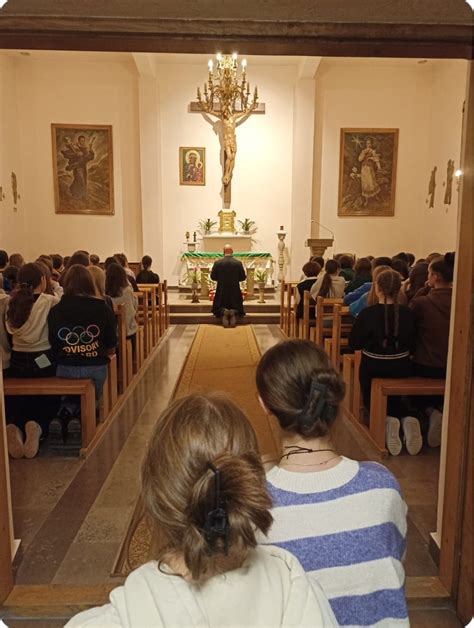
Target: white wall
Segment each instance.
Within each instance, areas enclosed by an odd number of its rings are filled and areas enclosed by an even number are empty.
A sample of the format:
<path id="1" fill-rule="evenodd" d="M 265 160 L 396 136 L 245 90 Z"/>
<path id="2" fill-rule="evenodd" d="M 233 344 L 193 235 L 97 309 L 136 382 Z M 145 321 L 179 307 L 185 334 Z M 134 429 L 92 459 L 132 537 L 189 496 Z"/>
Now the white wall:
<path id="1" fill-rule="evenodd" d="M 159 83 L 162 157 L 163 246 L 164 274 L 173 285 L 177 280 L 178 262 L 186 231 L 194 232 L 200 219 L 210 218 L 216 220 L 218 212 L 222 209 L 221 185 L 222 167 L 220 161 L 221 150 L 219 139 L 212 126 L 198 113 L 188 113 L 188 104 L 196 98 L 196 87 L 207 79 L 206 64 L 162 64 L 157 67 L 157 79 Z M 249 62 L 248 73 L 252 85 L 258 85 L 260 97 L 266 106 L 266 115 L 253 115 L 237 128 L 238 147 L 232 183 L 232 208 L 237 214 L 236 220 L 250 218 L 257 223 L 258 231 L 255 237 L 254 250 L 269 252 L 276 256 L 277 232 L 281 224 L 291 232 L 293 136 L 293 104 L 296 66 L 275 66 L 253 65 Z M 179 186 L 178 154 L 179 146 L 200 146 L 206 148 L 207 169 L 205 186 Z M 291 245 L 291 234 L 286 242 Z"/>
<path id="2" fill-rule="evenodd" d="M 0 248 L 23 251 L 29 259 L 49 250 L 66 254 L 84 246 L 102 257 L 123 250 L 133 261 L 145 253 L 153 254 L 158 272 L 174 286 L 177 282 L 185 231 L 194 232 L 201 218 L 215 218 L 222 207 L 220 145 L 217 135 L 201 114 L 188 112 L 188 104 L 208 75 L 203 57 L 175 56 L 90 53 L 33 53 L 29 58 L 13 52 L 0 52 L 0 182 L 7 197 L 0 205 Z M 232 206 L 238 219 L 251 218 L 259 225 L 253 249 L 277 254 L 277 231 L 282 224 L 288 232 L 286 242 L 293 261 L 286 278 L 296 279 L 309 252 L 303 245 L 311 230 L 311 217 L 335 232 L 336 249 L 362 254 L 392 254 L 403 248 L 421 256 L 432 250 L 454 249 L 457 193 L 453 185 L 453 204 L 446 208 L 443 203 L 447 159 L 459 160 L 462 104 L 467 64 L 462 61 L 433 61 L 420 65 L 414 60 L 323 59 L 313 81 L 316 60 L 249 58 L 248 75 L 266 105 L 266 114 L 252 116 L 237 129 L 238 150 L 232 185 Z M 50 123 L 112 124 L 114 148 L 115 216 L 55 215 Z M 337 218 L 340 127 L 391 127 L 400 128 L 395 217 L 382 218 Z M 206 186 L 179 186 L 179 146 L 206 146 L 207 165 Z M 434 165 L 438 166 L 438 186 L 433 210 L 426 204 L 429 175 Z M 10 171 L 17 172 L 21 199 L 14 214 L 11 194 Z"/>
<path id="3" fill-rule="evenodd" d="M 458 201 L 459 197 L 456 180 L 453 180 L 451 205 L 444 204 L 447 165 L 448 159 L 453 159 L 457 170 L 460 164 L 463 102 L 465 98 L 467 74 L 467 61 L 438 60 L 432 67 L 430 73 L 430 91 L 429 124 L 427 158 L 423 179 L 426 194 L 431 171 L 437 165 L 437 172 L 434 208 L 430 208 L 425 199 L 423 210 L 421 236 L 422 251 L 428 252 L 454 250 L 456 242 Z"/>
<path id="4" fill-rule="evenodd" d="M 16 72 L 18 63 L 13 57 L 0 56 L 0 185 L 3 189 L 4 199 L 0 198 L 0 248 L 6 250 L 9 254 L 24 250 L 25 237 L 24 220 L 24 206 L 23 193 L 25 186 L 19 148 L 19 126 L 17 112 L 17 87 Z M 14 204 L 11 181 L 11 172 L 17 174 L 18 190 L 21 198 Z"/>
<path id="5" fill-rule="evenodd" d="M 445 65 L 437 61 L 419 65 L 416 60 L 362 60 L 342 60 L 323 60 L 316 75 L 315 140 L 315 179 L 313 203 L 313 217 L 335 233 L 335 250 L 353 252 L 359 255 L 390 255 L 402 250 L 413 252 L 417 256 L 423 256 L 435 249 L 447 250 L 454 248 L 456 225 L 457 195 L 453 194 L 453 204 L 447 213 L 438 204 L 442 196 L 440 176 L 438 180 L 436 207 L 429 213 L 426 205 L 429 177 L 433 165 L 438 164 L 438 173 L 445 173 L 448 158 L 454 158 L 458 164 L 461 138 L 461 110 L 466 78 L 466 64 L 462 61 L 452 61 Z M 395 206 L 395 215 L 391 217 L 364 217 L 350 218 L 337 216 L 340 146 L 340 129 L 344 127 L 367 128 L 399 128 L 399 138 Z M 327 231 L 320 230 L 320 237 L 327 237 Z"/>
<path id="6" fill-rule="evenodd" d="M 19 186 L 21 193 L 21 208 L 26 218 L 21 249 L 30 260 L 43 252 L 57 252 L 68 254 L 79 248 L 85 248 L 102 256 L 125 250 L 133 260 L 141 254 L 141 226 L 138 109 L 135 68 L 133 64 L 77 61 L 72 56 L 66 61 L 60 54 L 56 59 L 34 54 L 30 57 L 15 59 L 15 73 L 17 88 L 15 116 L 20 131 L 16 139 L 22 165 Z M 55 214 L 52 166 L 51 123 L 92 124 L 112 124 L 113 130 L 115 199 L 115 216 L 88 216 Z M 12 249 L 12 234 L 6 232 L 7 246 Z"/>

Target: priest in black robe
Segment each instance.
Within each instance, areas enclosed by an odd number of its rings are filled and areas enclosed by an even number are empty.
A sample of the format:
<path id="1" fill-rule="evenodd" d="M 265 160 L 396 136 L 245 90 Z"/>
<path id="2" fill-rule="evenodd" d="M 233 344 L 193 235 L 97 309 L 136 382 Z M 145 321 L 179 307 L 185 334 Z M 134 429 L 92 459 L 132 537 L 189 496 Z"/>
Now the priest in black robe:
<path id="1" fill-rule="evenodd" d="M 246 280 L 246 273 L 242 263 L 233 257 L 233 250 L 230 245 L 226 245 L 223 250 L 225 256 L 214 263 L 211 273 L 211 279 L 217 282 L 217 286 L 212 309 L 213 314 L 217 317 L 225 319 L 226 311 L 231 312 L 241 317 L 245 315 L 242 295 L 240 287 L 240 282 Z"/>

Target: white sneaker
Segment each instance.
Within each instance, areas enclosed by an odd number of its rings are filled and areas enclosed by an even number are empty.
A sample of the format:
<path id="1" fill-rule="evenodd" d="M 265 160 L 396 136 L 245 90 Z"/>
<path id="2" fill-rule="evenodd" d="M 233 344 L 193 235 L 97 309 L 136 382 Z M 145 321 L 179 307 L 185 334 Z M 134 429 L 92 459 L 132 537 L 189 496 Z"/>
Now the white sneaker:
<path id="1" fill-rule="evenodd" d="M 401 419 L 402 428 L 403 430 L 406 449 L 410 455 L 417 455 L 422 448 L 423 444 L 419 421 L 414 417 L 408 416 Z"/>
<path id="2" fill-rule="evenodd" d="M 12 424 L 8 424 L 6 428 L 8 452 L 11 457 L 15 459 L 19 459 L 24 457 L 24 446 L 22 434 L 20 430 L 16 425 Z"/>
<path id="3" fill-rule="evenodd" d="M 441 444 L 441 438 L 442 424 L 443 414 L 437 409 L 433 409 L 429 417 L 429 426 L 427 438 L 428 445 L 431 447 L 439 447 Z"/>
<path id="4" fill-rule="evenodd" d="M 402 447 L 402 443 L 400 437 L 400 422 L 398 418 L 390 416 L 386 416 L 386 442 L 387 448 L 390 454 L 396 456 L 400 454 Z"/>
<path id="5" fill-rule="evenodd" d="M 28 421 L 25 426 L 26 439 L 24 445 L 24 454 L 26 458 L 33 458 L 37 455 L 39 448 L 39 443 L 42 432 L 40 425 L 34 421 Z"/>

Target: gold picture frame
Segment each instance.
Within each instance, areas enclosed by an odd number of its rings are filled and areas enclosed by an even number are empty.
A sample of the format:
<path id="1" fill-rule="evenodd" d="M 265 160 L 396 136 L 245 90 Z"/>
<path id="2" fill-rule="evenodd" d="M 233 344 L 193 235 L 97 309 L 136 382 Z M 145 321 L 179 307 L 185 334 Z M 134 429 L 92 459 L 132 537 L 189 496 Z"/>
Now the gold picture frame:
<path id="1" fill-rule="evenodd" d="M 340 156 L 339 179 L 338 216 L 393 216 L 395 207 L 395 195 L 399 129 L 387 128 L 342 128 L 340 139 Z"/>
<path id="2" fill-rule="evenodd" d="M 55 212 L 59 214 L 81 214 L 114 215 L 113 146 L 112 125 L 58 124 L 51 124 L 54 185 L 55 195 Z"/>
<path id="3" fill-rule="evenodd" d="M 203 186 L 206 184 L 206 149 L 203 147 L 179 147 L 179 154 L 180 178 L 180 185 Z"/>

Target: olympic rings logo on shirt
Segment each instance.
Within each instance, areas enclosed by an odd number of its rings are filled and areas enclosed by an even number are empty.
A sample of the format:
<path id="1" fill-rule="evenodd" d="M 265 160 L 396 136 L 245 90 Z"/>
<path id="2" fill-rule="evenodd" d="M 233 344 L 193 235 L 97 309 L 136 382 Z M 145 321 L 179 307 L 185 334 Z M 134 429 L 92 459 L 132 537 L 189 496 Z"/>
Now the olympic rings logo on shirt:
<path id="1" fill-rule="evenodd" d="M 89 344 L 95 340 L 100 334 L 100 329 L 96 324 L 92 324 L 85 328 L 81 326 L 76 326 L 71 329 L 67 327 L 60 328 L 58 332 L 58 338 L 70 346 L 74 346 L 80 343 L 83 344 Z"/>

